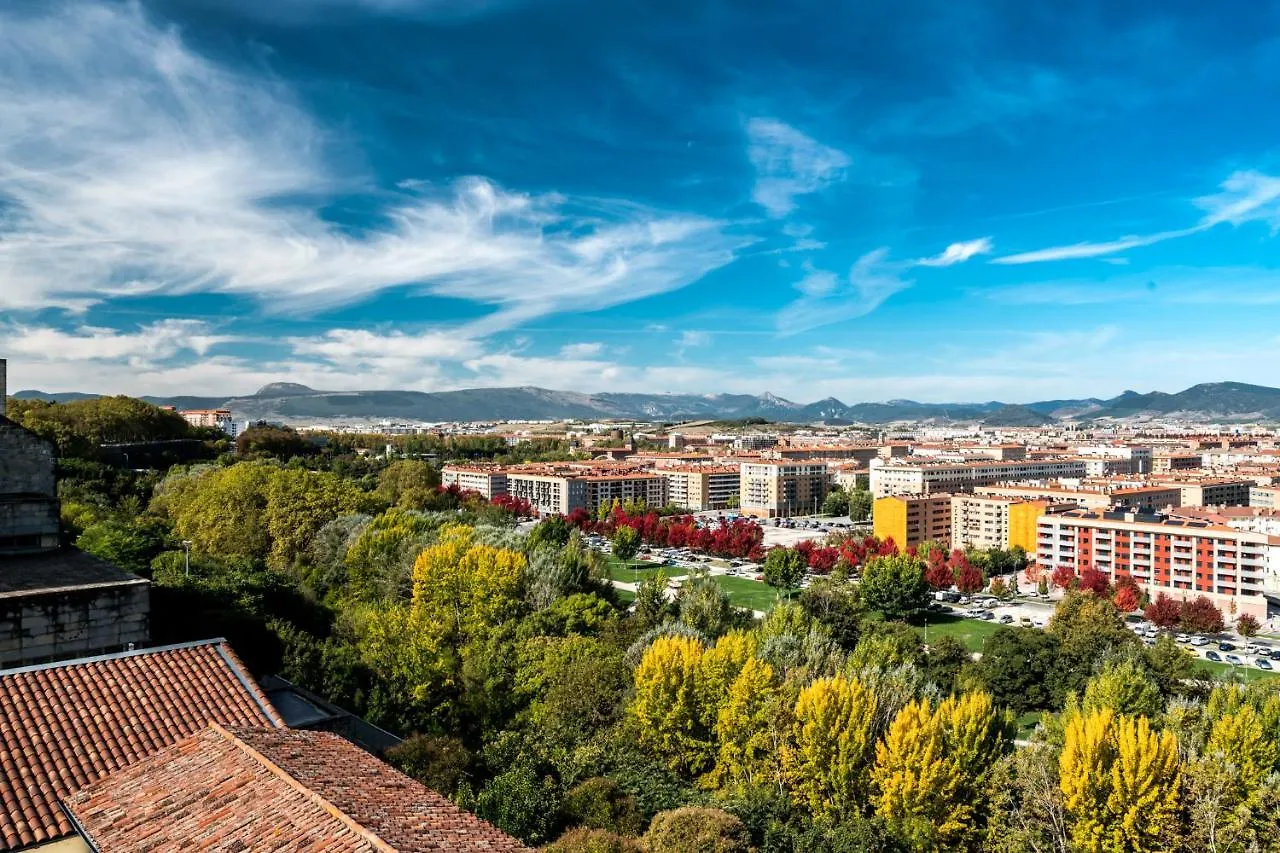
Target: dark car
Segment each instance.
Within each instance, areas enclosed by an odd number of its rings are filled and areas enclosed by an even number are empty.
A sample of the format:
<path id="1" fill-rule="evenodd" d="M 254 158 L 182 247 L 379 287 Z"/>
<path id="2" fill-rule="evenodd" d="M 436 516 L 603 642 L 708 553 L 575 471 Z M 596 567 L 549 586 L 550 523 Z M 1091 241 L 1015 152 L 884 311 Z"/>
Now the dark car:
<path id="1" fill-rule="evenodd" d="M 1222 657 L 1216 652 L 1211 650 L 1206 652 L 1205 656 L 1208 660 L 1216 662 L 1222 662 Z"/>
<path id="2" fill-rule="evenodd" d="M 1230 643 L 1224 641 L 1219 643 L 1218 647 L 1219 651 L 1229 652 L 1235 650 L 1235 646 Z"/>
<path id="3" fill-rule="evenodd" d="M 998 620 L 1003 624 L 1011 624 L 1015 621 L 1013 616 L 1010 614 L 1003 614 Z"/>
<path id="4" fill-rule="evenodd" d="M 1277 649 L 1270 652 L 1269 657 L 1272 660 L 1280 661 L 1280 649 Z"/>

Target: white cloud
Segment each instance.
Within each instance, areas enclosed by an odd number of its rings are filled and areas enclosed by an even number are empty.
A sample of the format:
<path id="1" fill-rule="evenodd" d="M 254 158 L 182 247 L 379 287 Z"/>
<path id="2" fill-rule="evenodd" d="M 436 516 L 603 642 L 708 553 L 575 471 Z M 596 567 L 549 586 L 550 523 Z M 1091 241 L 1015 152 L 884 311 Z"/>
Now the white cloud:
<path id="1" fill-rule="evenodd" d="M 775 119 L 756 117 L 747 122 L 748 158 L 758 174 L 752 198 L 774 217 L 783 217 L 795 209 L 795 197 L 818 191 L 841 177 L 850 160 L 845 153 L 820 143 L 792 127 Z"/>
<path id="2" fill-rule="evenodd" d="M 1187 228 L 1167 230 L 1145 235 L 1129 235 L 1110 241 L 1077 243 L 1009 255 L 991 260 L 997 264 L 1019 264 L 1100 257 L 1201 233 L 1225 222 L 1235 226 L 1255 221 L 1267 222 L 1273 235 L 1280 230 L 1280 179 L 1253 171 L 1237 171 L 1230 176 L 1220 185 L 1223 192 L 1195 199 L 1194 204 L 1205 212 L 1196 224 Z"/>
<path id="3" fill-rule="evenodd" d="M 55 362 L 107 361 L 130 365 L 147 364 L 171 358 L 182 353 L 204 355 L 215 345 L 235 340 L 230 337 L 212 334 L 207 324 L 193 320 L 165 319 L 148 324 L 133 332 L 123 332 L 112 329 L 84 326 L 68 331 L 47 326 L 17 325 L 0 326 L 6 356 Z"/>
<path id="4" fill-rule="evenodd" d="M 747 239 L 728 235 L 723 222 L 624 203 L 518 193 L 476 176 L 447 187 L 418 186 L 382 196 L 381 224 L 357 230 L 324 218 L 325 203 L 338 193 L 379 197 L 377 188 L 335 166 L 340 146 L 280 85 L 228 72 L 189 50 L 175 33 L 152 25 L 138 6 L 80 3 L 40 18 L 0 9 L 0 210 L 0 309 L 36 308 L 128 294 L 215 292 L 251 296 L 271 312 L 313 311 L 363 299 L 388 288 L 412 285 L 423 293 L 491 305 L 495 312 L 471 330 L 478 335 L 563 309 L 592 310 L 679 288 L 733 259 Z"/>
<path id="5" fill-rule="evenodd" d="M 857 318 L 871 313 L 892 296 L 910 287 L 914 283 L 901 275 L 911 263 L 896 263 L 888 260 L 888 249 L 883 247 L 862 256 L 853 264 L 847 279 L 848 287 L 838 284 L 828 289 L 824 283 L 817 288 L 813 288 L 813 271 L 801 284 L 809 283 L 809 291 L 781 311 L 777 319 L 778 330 L 784 334 L 793 334 L 825 325 Z"/>
<path id="6" fill-rule="evenodd" d="M 584 342 L 565 345 L 560 348 L 560 355 L 564 358 L 570 359 L 593 358 L 600 355 L 604 349 L 604 344 L 599 342 Z"/>
<path id="7" fill-rule="evenodd" d="M 964 262 L 977 255 L 990 253 L 994 247 L 990 236 L 964 242 L 958 242 L 948 245 L 942 253 L 936 256 L 917 260 L 916 264 L 929 267 L 945 267 Z"/>

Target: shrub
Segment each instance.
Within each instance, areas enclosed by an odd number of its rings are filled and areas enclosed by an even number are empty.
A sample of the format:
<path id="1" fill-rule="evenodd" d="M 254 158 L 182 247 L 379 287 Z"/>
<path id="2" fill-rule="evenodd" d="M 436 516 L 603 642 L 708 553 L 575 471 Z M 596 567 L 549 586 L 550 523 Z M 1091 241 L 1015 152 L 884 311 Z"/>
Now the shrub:
<path id="1" fill-rule="evenodd" d="M 644 838 L 648 853 L 747 853 L 751 847 L 748 830 L 739 818 L 718 808 L 685 807 L 656 814 Z"/>
<path id="2" fill-rule="evenodd" d="M 596 777 L 587 780 L 570 789 L 565 795 L 561 808 L 562 818 L 567 825 L 614 832 L 624 835 L 637 835 L 641 831 L 643 822 L 635 799 L 627 794 L 612 778 Z"/>
<path id="3" fill-rule="evenodd" d="M 540 848 L 547 853 L 643 853 L 643 848 L 637 841 L 600 829 L 577 828 L 570 830 L 555 841 Z"/>

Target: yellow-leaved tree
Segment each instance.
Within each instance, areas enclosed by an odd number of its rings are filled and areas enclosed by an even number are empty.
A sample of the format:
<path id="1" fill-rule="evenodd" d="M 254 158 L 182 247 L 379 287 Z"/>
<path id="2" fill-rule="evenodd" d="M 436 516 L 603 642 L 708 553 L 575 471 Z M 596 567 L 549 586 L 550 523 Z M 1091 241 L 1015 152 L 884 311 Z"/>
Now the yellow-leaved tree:
<path id="1" fill-rule="evenodd" d="M 474 543 L 474 529 L 460 525 L 453 525 L 441 529 L 437 543 L 421 552 L 414 565 L 412 607 L 415 617 L 435 627 L 461 645 L 487 628 L 516 615 L 520 606 L 522 576 L 527 561 L 520 552 Z"/>
<path id="2" fill-rule="evenodd" d="M 754 634 L 741 631 L 731 631 L 719 638 L 714 645 L 703 653 L 700 692 L 700 699 L 709 718 L 714 720 L 733 683 L 748 661 L 752 659 L 758 647 L 758 642 Z"/>
<path id="3" fill-rule="evenodd" d="M 986 782 L 997 758 L 1006 750 L 1010 741 L 1010 719 L 996 709 L 989 693 L 973 692 L 947 698 L 934 710 L 926 700 L 916 700 L 900 710 L 877 748 L 876 764 L 872 774 L 876 792 L 876 811 L 900 836 L 918 850 L 949 850 L 973 847 L 983 824 L 988 794 Z"/>
<path id="4" fill-rule="evenodd" d="M 1206 760 L 1228 762 L 1239 770 L 1243 781 L 1255 786 L 1272 771 L 1280 758 L 1273 732 L 1268 732 L 1264 727 L 1263 717 L 1252 705 L 1243 704 L 1233 712 L 1224 714 L 1214 721 L 1204 751 Z"/>
<path id="5" fill-rule="evenodd" d="M 730 686 L 725 699 L 717 714 L 714 732 L 718 747 L 716 766 L 706 781 L 711 787 L 737 793 L 759 787 L 781 785 L 780 751 L 785 741 L 790 712 L 782 707 L 782 693 L 777 684 L 772 666 L 758 658 L 749 657 Z"/>
<path id="6" fill-rule="evenodd" d="M 784 768 L 795 802 L 808 808 L 815 818 L 839 819 L 856 811 L 867 799 L 869 787 L 869 770 L 874 751 L 873 726 L 876 708 L 876 697 L 858 680 L 837 676 L 814 681 L 801 691 L 796 702 L 791 735 L 782 752 Z"/>
<path id="7" fill-rule="evenodd" d="M 635 694 L 629 709 L 636 724 L 639 743 L 673 770 L 694 774 L 701 773 L 709 764 L 714 749 L 710 739 L 711 722 L 703 712 L 702 662 L 704 646 L 697 638 L 683 636 L 665 636 L 657 639 L 646 650 L 634 674 Z"/>
<path id="8" fill-rule="evenodd" d="M 1176 737 L 1170 732 L 1153 731 L 1148 718 L 1123 716 L 1105 708 L 1086 714 L 1076 714 L 1067 724 L 1059 768 L 1064 807 L 1071 824 L 1073 847 L 1092 853 L 1150 853 L 1174 848 L 1179 834 L 1181 770 Z"/>

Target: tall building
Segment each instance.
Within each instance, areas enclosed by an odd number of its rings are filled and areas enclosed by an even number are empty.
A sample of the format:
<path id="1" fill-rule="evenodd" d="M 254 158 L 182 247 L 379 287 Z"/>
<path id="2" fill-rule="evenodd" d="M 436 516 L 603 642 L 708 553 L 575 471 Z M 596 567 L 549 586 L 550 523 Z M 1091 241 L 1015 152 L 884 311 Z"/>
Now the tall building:
<path id="1" fill-rule="evenodd" d="M 593 513 L 604 503 L 612 504 L 616 500 L 622 503 L 643 501 L 649 507 L 661 507 L 667 503 L 666 479 L 656 473 L 635 469 L 615 469 L 561 466 L 528 465 L 506 468 L 507 494 L 527 501 L 541 514 L 568 514 L 580 508 Z"/>
<path id="2" fill-rule="evenodd" d="M 1270 486 L 1255 486 L 1250 488 L 1249 495 L 1249 506 L 1267 509 L 1275 509 L 1280 508 L 1280 487 Z"/>
<path id="3" fill-rule="evenodd" d="M 1047 501 L 1051 503 L 1070 503 L 1086 509 L 1102 510 L 1118 508 L 1140 511 L 1156 511 L 1181 505 L 1181 489 L 1170 486 L 1153 486 L 1069 485 L 1057 483 L 1049 485 L 1027 484 L 1015 484 L 980 487 L 974 493 L 983 496 Z"/>
<path id="4" fill-rule="evenodd" d="M 213 409 L 206 410 L 185 410 L 177 412 L 192 426 L 220 429 L 232 438 L 236 437 L 238 429 L 236 424 L 232 419 L 232 414 L 229 410 Z"/>
<path id="5" fill-rule="evenodd" d="M 947 545 L 952 539 L 952 496 L 948 494 L 932 494 L 928 495 L 891 495 L 875 499 L 873 510 L 873 531 L 875 536 L 882 540 L 890 539 L 901 548 L 917 546 L 926 541 L 936 541 Z"/>
<path id="6" fill-rule="evenodd" d="M 1264 592 L 1280 588 L 1280 538 L 1189 519 L 1129 513 L 1074 510 L 1066 513 L 1045 515 L 1038 520 L 1036 563 L 1046 571 L 1065 565 L 1078 572 L 1093 568 L 1113 578 L 1128 575 L 1153 597 L 1162 591 L 1178 599 L 1205 595 L 1217 605 L 1228 619 L 1247 613 L 1263 620 L 1268 612 Z"/>
<path id="7" fill-rule="evenodd" d="M 740 469 L 740 508 L 744 513 L 760 517 L 777 517 L 813 514 L 819 511 L 829 489 L 831 478 L 826 464 L 818 462 L 762 461 L 756 462 L 742 462 Z"/>

